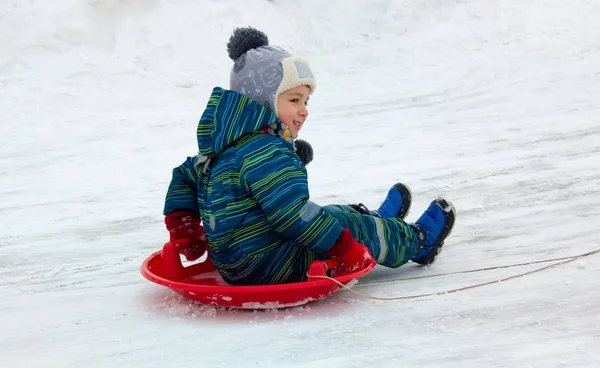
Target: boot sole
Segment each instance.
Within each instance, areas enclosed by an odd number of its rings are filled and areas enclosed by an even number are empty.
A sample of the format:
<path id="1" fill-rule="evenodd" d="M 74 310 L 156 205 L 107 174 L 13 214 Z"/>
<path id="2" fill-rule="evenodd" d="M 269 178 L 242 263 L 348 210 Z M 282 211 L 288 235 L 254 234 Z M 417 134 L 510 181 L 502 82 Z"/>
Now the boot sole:
<path id="1" fill-rule="evenodd" d="M 395 217 L 404 220 L 409 213 L 412 205 L 412 192 L 410 188 L 406 185 L 401 183 L 396 183 L 393 187 L 400 192 L 402 198 L 408 198 L 408 206 L 404 208 L 405 202 L 403 199 L 403 204 Z"/>
<path id="2" fill-rule="evenodd" d="M 439 246 L 441 246 L 446 238 L 451 235 L 453 228 L 455 224 L 456 216 L 456 210 L 453 204 L 449 201 L 442 197 L 439 199 L 442 199 L 445 203 L 447 207 L 441 209 L 445 212 L 449 212 L 452 215 L 451 220 L 451 224 L 447 222 L 438 240 L 438 242 L 440 237 L 442 240 Z M 432 246 L 436 246 L 435 244 Z M 448 220 L 449 218 L 446 219 Z"/>

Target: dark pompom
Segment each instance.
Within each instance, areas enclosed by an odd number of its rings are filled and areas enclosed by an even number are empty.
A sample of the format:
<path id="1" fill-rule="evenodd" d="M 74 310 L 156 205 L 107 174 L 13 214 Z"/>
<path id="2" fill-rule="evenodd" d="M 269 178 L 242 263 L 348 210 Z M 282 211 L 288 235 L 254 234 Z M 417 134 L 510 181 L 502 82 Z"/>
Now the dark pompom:
<path id="1" fill-rule="evenodd" d="M 294 141 L 294 146 L 296 153 L 297 154 L 301 161 L 305 166 L 309 164 L 313 159 L 313 149 L 311 145 L 307 142 L 303 140 L 297 139 L 295 140 Z"/>
<path id="2" fill-rule="evenodd" d="M 246 27 L 242 28 L 236 28 L 231 36 L 227 45 L 228 56 L 234 61 L 246 52 L 251 49 L 257 48 L 261 46 L 267 46 L 269 43 L 267 35 L 261 31 L 251 27 Z"/>

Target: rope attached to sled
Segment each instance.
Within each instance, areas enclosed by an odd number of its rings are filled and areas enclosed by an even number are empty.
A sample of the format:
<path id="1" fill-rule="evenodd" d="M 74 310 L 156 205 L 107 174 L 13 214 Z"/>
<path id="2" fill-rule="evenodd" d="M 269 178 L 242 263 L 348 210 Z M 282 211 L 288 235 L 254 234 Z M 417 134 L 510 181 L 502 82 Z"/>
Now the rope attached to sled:
<path id="1" fill-rule="evenodd" d="M 361 286 L 401 281 L 406 281 L 430 278 L 453 275 L 462 274 L 481 272 L 493 270 L 503 269 L 533 265 L 537 264 L 553 262 L 566 260 L 570 260 L 576 257 L 581 258 L 593 255 L 593 254 L 600 253 L 600 249 L 598 250 L 575 256 L 569 256 L 522 263 L 513 264 L 474 269 L 435 274 L 394 279 L 362 283 Z"/>
<path id="2" fill-rule="evenodd" d="M 453 272 L 426 276 L 414 277 L 387 281 L 399 281 L 410 280 L 456 274 L 478 272 L 490 270 L 529 265 L 557 261 L 556 263 L 523 273 L 511 276 L 498 280 L 481 283 L 444 291 L 424 294 L 395 297 L 377 297 L 362 293 L 351 288 L 333 278 L 326 276 L 320 276 L 306 275 L 310 278 L 317 278 L 330 280 L 342 287 L 362 297 L 377 300 L 387 301 L 412 299 L 449 294 L 502 282 L 526 276 L 552 268 L 567 264 L 579 259 L 591 256 L 595 254 L 600 253 L 600 249 L 570 257 L 565 257 L 519 264 L 491 267 L 472 270 Z"/>

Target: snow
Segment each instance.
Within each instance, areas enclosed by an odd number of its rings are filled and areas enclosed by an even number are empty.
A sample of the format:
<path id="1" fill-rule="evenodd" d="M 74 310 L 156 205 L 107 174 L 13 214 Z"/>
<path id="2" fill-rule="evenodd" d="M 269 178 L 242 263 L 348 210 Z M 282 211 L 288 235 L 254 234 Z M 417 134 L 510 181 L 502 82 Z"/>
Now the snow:
<path id="1" fill-rule="evenodd" d="M 414 221 L 434 196 L 446 195 L 458 210 L 458 222 L 438 261 L 429 267 L 378 268 L 355 285 L 355 290 L 381 298 L 431 293 L 497 280 L 545 266 L 541 264 L 404 281 L 397 279 L 574 256 L 600 248 L 600 143 L 600 4 L 594 1 L 524 0 L 293 1 L 237 0 L 196 2 L 189 0 L 59 0 L 51 1 L 0 1 L 0 326 L 0 365 L 4 367 L 163 367 L 167 366 L 288 367 L 483 367 L 597 367 L 600 363 L 600 254 L 519 278 L 461 292 L 400 301 L 374 301 L 343 291 L 326 300 L 298 308 L 252 312 L 229 312 L 191 303 L 167 289 L 148 282 L 138 273 L 141 261 L 160 248 L 167 237 L 160 214 L 172 167 L 196 152 L 195 128 L 213 85 L 227 86 L 231 64 L 224 47 L 233 27 L 251 24 L 269 33 L 271 42 L 308 57 L 320 84 L 310 103 L 310 119 L 300 135 L 314 146 L 315 160 L 308 167 L 312 199 L 319 204 L 358 202 L 377 207 L 392 184 L 400 180 L 411 185 L 415 200 L 408 220 Z"/>

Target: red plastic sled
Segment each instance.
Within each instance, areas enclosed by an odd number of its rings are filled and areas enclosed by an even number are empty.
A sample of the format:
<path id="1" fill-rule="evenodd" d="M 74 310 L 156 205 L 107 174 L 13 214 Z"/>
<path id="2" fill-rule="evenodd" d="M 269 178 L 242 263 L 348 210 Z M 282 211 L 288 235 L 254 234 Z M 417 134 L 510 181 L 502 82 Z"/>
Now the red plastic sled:
<path id="1" fill-rule="evenodd" d="M 268 309 L 294 307 L 326 298 L 339 290 L 341 286 L 328 279 L 310 278 L 306 281 L 302 282 L 260 286 L 233 286 L 225 283 L 208 256 L 204 262 L 195 264 L 188 267 L 183 267 L 179 254 L 177 243 L 167 242 L 161 252 L 157 252 L 148 257 L 141 266 L 141 274 L 150 281 L 170 288 L 179 294 L 189 299 L 211 306 L 238 309 Z M 331 260 L 325 261 L 314 261 L 309 267 L 309 275 L 318 276 L 326 276 L 326 270 L 336 266 L 338 262 Z M 375 267 L 375 262 L 366 267 L 348 274 L 336 276 L 335 279 L 343 284 L 347 284 L 371 271 Z"/>

